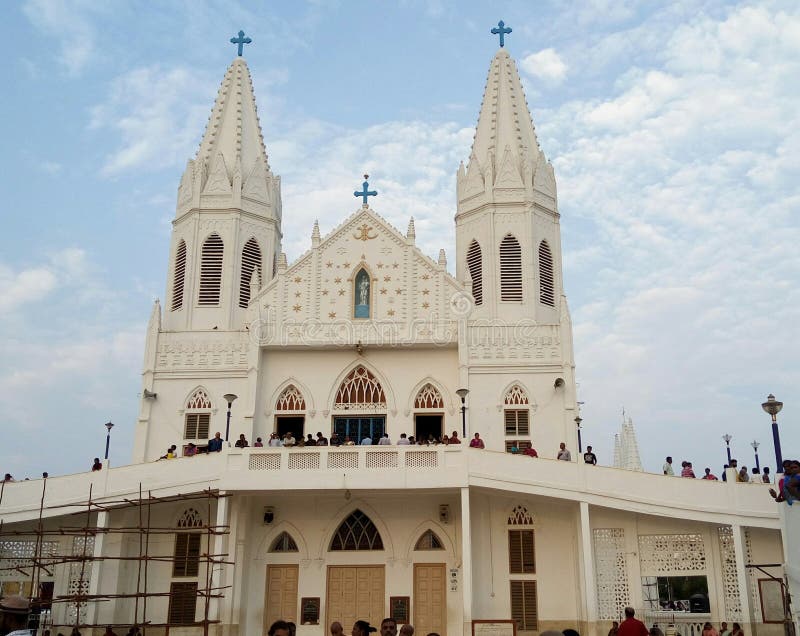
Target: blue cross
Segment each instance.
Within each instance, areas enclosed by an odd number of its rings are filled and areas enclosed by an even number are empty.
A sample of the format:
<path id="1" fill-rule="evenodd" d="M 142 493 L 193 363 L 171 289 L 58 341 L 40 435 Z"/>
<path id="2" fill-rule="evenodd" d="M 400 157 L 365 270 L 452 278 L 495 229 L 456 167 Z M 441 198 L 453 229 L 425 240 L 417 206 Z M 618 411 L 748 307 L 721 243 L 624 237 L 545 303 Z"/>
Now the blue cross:
<path id="1" fill-rule="evenodd" d="M 363 206 L 368 206 L 368 196 L 377 196 L 378 192 L 374 190 L 370 192 L 368 189 L 369 185 L 367 180 L 369 175 L 365 174 L 364 176 L 365 180 L 362 185 L 363 189 L 362 191 L 355 191 L 354 194 L 355 197 L 363 197 Z"/>
<path id="2" fill-rule="evenodd" d="M 238 33 L 238 38 L 236 37 L 230 39 L 230 42 L 238 45 L 238 56 L 243 56 L 243 45 L 248 44 L 252 42 L 251 38 L 245 36 L 244 31 L 240 30 Z"/>
<path id="3" fill-rule="evenodd" d="M 506 28 L 504 23 L 501 19 L 498 23 L 498 27 L 490 29 L 492 34 L 499 35 L 499 39 L 500 47 L 504 47 L 504 36 L 512 32 L 512 28 Z"/>

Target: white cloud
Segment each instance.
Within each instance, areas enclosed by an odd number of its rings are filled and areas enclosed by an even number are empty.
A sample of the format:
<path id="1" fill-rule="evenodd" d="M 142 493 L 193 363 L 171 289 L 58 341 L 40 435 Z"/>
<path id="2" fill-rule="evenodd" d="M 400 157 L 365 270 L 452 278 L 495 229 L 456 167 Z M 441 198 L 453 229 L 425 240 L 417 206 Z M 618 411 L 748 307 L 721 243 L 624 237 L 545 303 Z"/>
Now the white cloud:
<path id="1" fill-rule="evenodd" d="M 79 0 L 74 1 L 62 0 L 27 0 L 23 5 L 23 11 L 34 26 L 47 36 L 56 40 L 60 44 L 59 61 L 70 74 L 78 74 L 86 66 L 94 51 L 95 32 L 87 13 L 93 8 L 91 3 Z"/>
<path id="2" fill-rule="evenodd" d="M 530 54 L 520 61 L 520 66 L 523 72 L 538 78 L 555 83 L 559 83 L 566 77 L 568 69 L 567 65 L 553 48 L 549 48 Z"/>
<path id="3" fill-rule="evenodd" d="M 56 276 L 49 269 L 41 267 L 23 270 L 16 272 L 5 266 L 0 266 L 0 313 L 8 312 L 16 309 L 25 304 L 40 300 L 47 296 L 54 288 L 56 284 Z"/>

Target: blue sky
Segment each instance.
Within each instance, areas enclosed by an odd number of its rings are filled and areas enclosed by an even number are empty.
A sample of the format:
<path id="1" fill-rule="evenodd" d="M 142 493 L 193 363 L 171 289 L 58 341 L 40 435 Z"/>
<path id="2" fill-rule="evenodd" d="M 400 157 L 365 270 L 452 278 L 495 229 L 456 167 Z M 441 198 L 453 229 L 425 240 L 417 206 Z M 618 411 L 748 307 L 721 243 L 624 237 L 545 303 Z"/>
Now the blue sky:
<path id="1" fill-rule="evenodd" d="M 0 100 L 2 215 L 6 231 L 0 237 L 0 427 L 7 442 L 0 449 L 0 469 L 21 477 L 85 470 L 105 446 L 105 421 L 115 421 L 111 456 L 116 464 L 128 461 L 137 410 L 145 327 L 153 299 L 164 294 L 170 224 L 178 182 L 187 159 L 194 155 L 223 73 L 236 51 L 227 40 L 241 28 L 255 41 L 246 50 L 272 170 L 283 177 L 284 247 L 291 261 L 307 247 L 314 218 L 325 233 L 356 208 L 352 194 L 365 170 L 382 195 L 375 208 L 399 228 L 415 216 L 418 246 L 434 257 L 442 246 L 452 255 L 456 167 L 468 154 L 489 64 L 498 42 L 488 31 L 501 18 L 514 29 L 506 46 L 518 62 L 540 143 L 555 166 L 559 189 L 566 290 L 572 311 L 585 440 L 594 445 L 602 464 L 610 461 L 623 405 L 634 420 L 646 469 L 659 470 L 665 454 L 718 470 L 724 458 L 723 433 L 731 433 L 740 464 L 753 465 L 749 440 L 760 440 L 762 463 L 774 464 L 768 418 L 759 406 L 770 391 L 787 404 L 781 416 L 784 456 L 800 456 L 800 436 L 797 432 L 800 302 L 800 163 L 800 10 L 796 2 L 643 1 L 527 2 L 432 1 L 374 2 L 114 2 L 31 0 L 1 6 L 4 100 Z"/>

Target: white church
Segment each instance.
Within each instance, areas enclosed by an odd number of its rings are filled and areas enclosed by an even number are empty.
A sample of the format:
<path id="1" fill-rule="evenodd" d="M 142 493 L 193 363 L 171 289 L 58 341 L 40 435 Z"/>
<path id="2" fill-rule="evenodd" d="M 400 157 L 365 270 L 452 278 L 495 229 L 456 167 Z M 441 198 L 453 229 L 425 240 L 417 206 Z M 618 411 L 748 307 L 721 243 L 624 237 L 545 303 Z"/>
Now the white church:
<path id="1" fill-rule="evenodd" d="M 578 453 L 576 384 L 570 315 L 563 286 L 557 189 L 554 169 L 539 146 L 514 60 L 502 46 L 491 61 L 471 153 L 465 165 L 453 166 L 456 181 L 455 254 L 430 256 L 417 248 L 413 218 L 403 232 L 382 218 L 366 178 L 352 211 L 326 236 L 314 224 L 307 251 L 291 264 L 282 250 L 281 180 L 270 165 L 247 62 L 237 56 L 226 71 L 196 157 L 189 161 L 178 188 L 163 303 L 155 302 L 146 336 L 139 412 L 131 466 L 4 485 L 0 499 L 0 577 L 3 593 L 21 592 L 40 599 L 40 624 L 67 634 L 70 625 L 84 625 L 84 634 L 142 624 L 148 634 L 262 635 L 277 618 L 296 622 L 298 636 L 324 635 L 333 620 L 349 628 L 357 618 L 377 624 L 388 615 L 426 635 L 531 634 L 554 628 L 604 635 L 629 605 L 649 624 L 674 625 L 683 636 L 698 636 L 704 622 L 740 622 L 748 635 L 783 635 L 782 615 L 776 618 L 784 557 L 780 513 L 763 486 L 682 479 L 618 468 L 585 465 Z M 299 438 L 319 433 L 355 441 L 354 446 L 269 447 L 272 432 Z M 462 444 L 397 445 L 401 434 L 425 439 L 455 432 Z M 221 451 L 186 456 L 191 444 L 203 451 L 217 431 L 224 440 Z M 561 441 L 572 453 L 570 462 L 555 459 Z M 391 445 L 361 445 L 387 434 Z M 533 446 L 539 458 L 509 452 Z M 178 458 L 159 460 L 174 443 Z M 233 446 L 242 433 L 251 446 Z M 477 433 L 485 448 L 469 446 Z"/>

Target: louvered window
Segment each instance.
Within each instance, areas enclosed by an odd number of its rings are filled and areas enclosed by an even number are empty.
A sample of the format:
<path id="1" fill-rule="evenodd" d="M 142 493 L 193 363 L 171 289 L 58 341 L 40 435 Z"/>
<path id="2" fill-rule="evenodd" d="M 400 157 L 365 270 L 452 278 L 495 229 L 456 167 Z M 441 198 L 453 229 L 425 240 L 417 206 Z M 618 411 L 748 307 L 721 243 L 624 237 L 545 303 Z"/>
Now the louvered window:
<path id="1" fill-rule="evenodd" d="M 255 238 L 250 238 L 246 243 L 243 249 L 242 256 L 239 307 L 246 308 L 250 300 L 250 285 L 254 270 L 260 281 L 261 268 L 261 250 Z"/>
<path id="2" fill-rule="evenodd" d="M 543 240 L 539 245 L 538 253 L 539 263 L 539 272 L 540 302 L 545 305 L 555 307 L 553 263 L 552 253 L 547 242 Z"/>
<path id="3" fill-rule="evenodd" d="M 185 241 L 181 240 L 177 250 L 175 259 L 172 298 L 172 302 L 171 309 L 174 311 L 180 309 L 183 305 L 184 288 L 185 278 L 186 254 L 186 246 Z"/>
<path id="4" fill-rule="evenodd" d="M 199 300 L 199 305 L 211 306 L 219 304 L 220 298 L 224 247 L 222 239 L 216 234 L 212 234 L 205 241 L 202 249 Z"/>
<path id="5" fill-rule="evenodd" d="M 209 438 L 210 413 L 187 413 L 185 416 L 185 424 L 184 439 L 190 440 L 205 439 Z"/>
<path id="6" fill-rule="evenodd" d="M 287 552 L 298 552 L 298 548 L 296 542 L 288 533 L 284 531 L 274 541 L 269 551 L 274 553 Z"/>
<path id="7" fill-rule="evenodd" d="M 467 254 L 467 264 L 472 282 L 472 294 L 475 300 L 476 305 L 482 305 L 483 298 L 482 279 L 482 254 L 480 246 L 477 241 L 473 240 L 470 245 Z"/>
<path id="8" fill-rule="evenodd" d="M 511 607 L 511 614 L 512 618 L 517 624 L 517 629 L 521 631 L 538 631 L 537 588 L 536 581 L 510 581 Z"/>
<path id="9" fill-rule="evenodd" d="M 195 582 L 190 583 L 186 582 L 173 582 L 170 586 L 170 592 L 168 616 L 168 621 L 170 625 L 189 625 L 195 623 L 195 616 L 198 584 Z"/>
<path id="10" fill-rule="evenodd" d="M 520 244 L 514 236 L 510 235 L 506 235 L 503 239 L 500 245 L 500 269 L 501 301 L 521 301 L 523 297 L 522 292 L 522 272 L 521 251 Z"/>
<path id="11" fill-rule="evenodd" d="M 535 573 L 534 530 L 509 530 L 509 572 L 512 574 L 531 574 Z"/>
<path id="12" fill-rule="evenodd" d="M 173 567 L 173 577 L 193 577 L 198 575 L 199 569 L 199 562 L 201 539 L 201 533 L 193 532 L 195 533 L 176 533 L 175 540 Z"/>
<path id="13" fill-rule="evenodd" d="M 529 410 L 507 410 L 504 412 L 505 430 L 506 436 L 527 435 L 529 434 Z"/>

